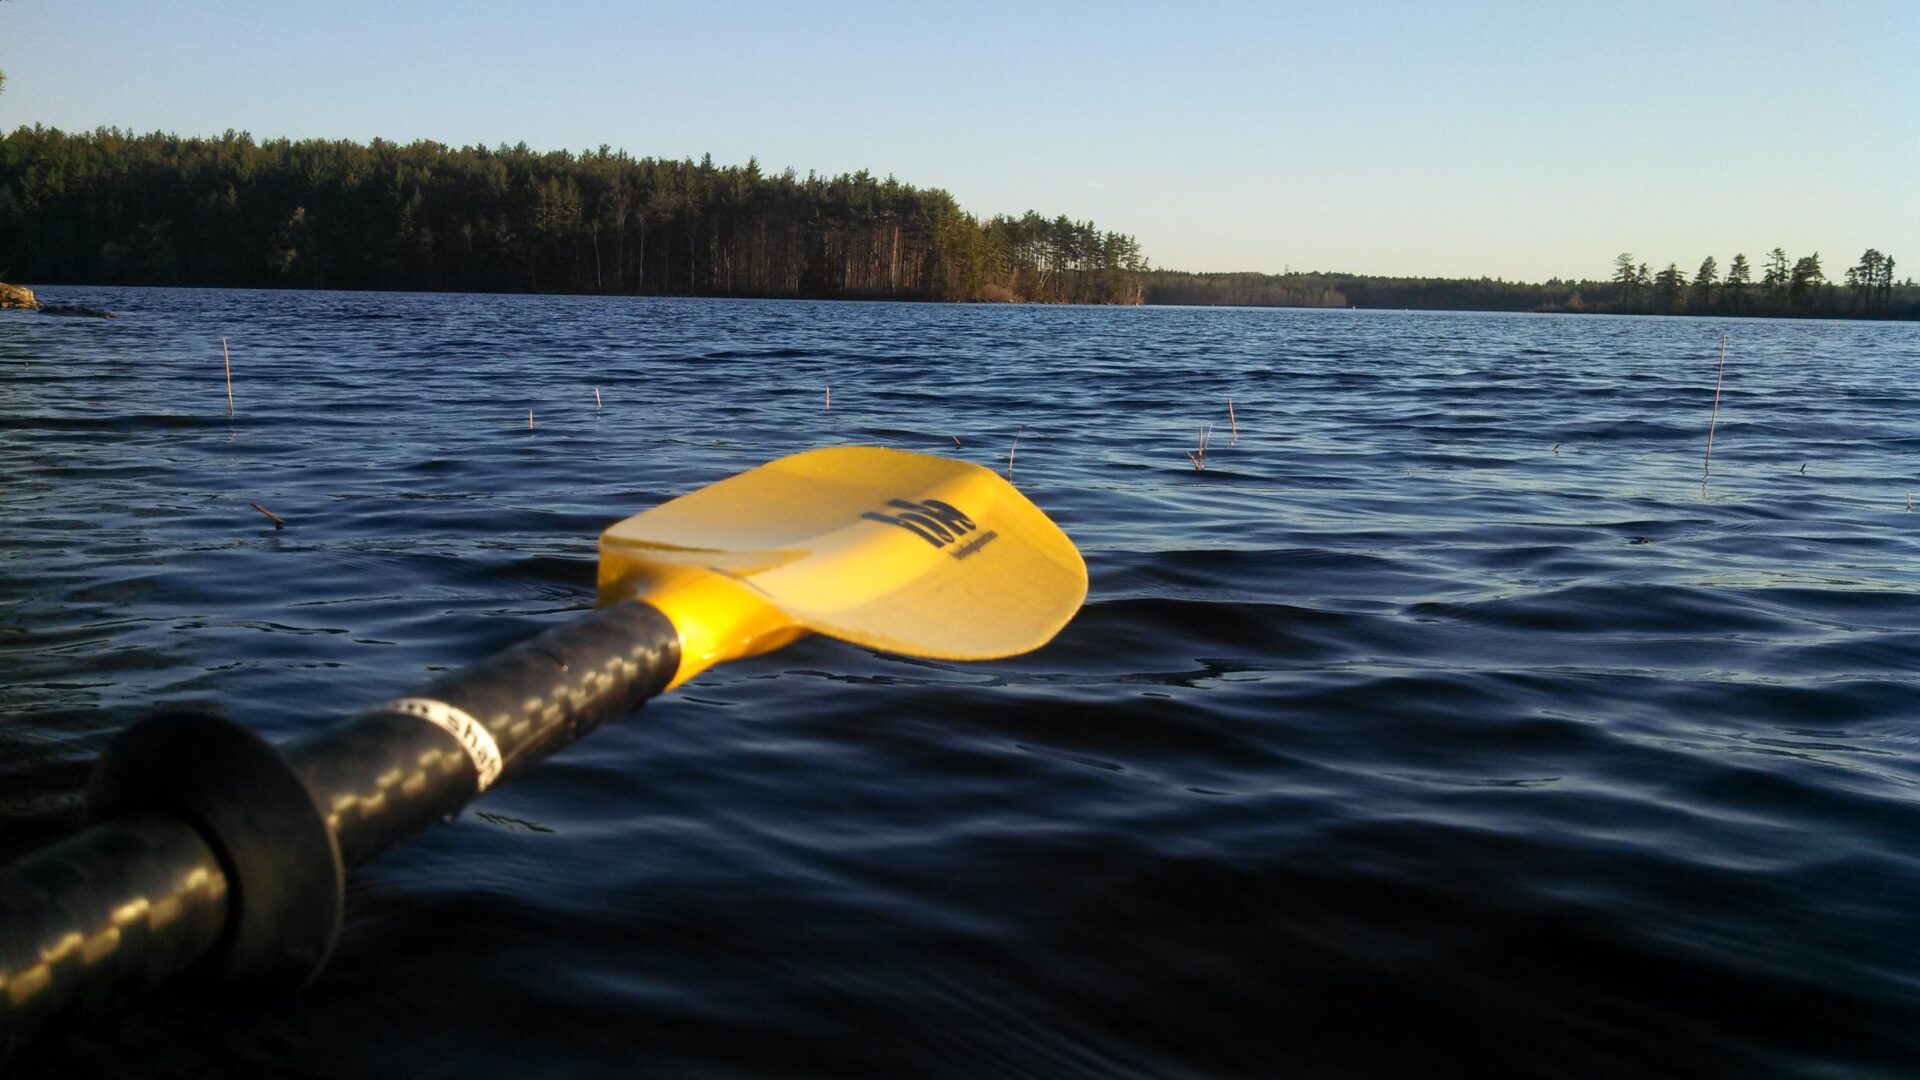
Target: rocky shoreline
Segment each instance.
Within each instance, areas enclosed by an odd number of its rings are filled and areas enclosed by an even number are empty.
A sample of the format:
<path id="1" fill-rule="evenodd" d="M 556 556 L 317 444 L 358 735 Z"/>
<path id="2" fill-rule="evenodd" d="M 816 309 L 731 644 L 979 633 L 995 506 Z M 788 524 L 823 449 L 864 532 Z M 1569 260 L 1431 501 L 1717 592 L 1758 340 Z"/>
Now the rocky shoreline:
<path id="1" fill-rule="evenodd" d="M 41 306 L 32 291 L 24 287 L 0 282 L 0 309 L 16 308 L 37 309 Z"/>
<path id="2" fill-rule="evenodd" d="M 46 304 L 39 301 L 31 289 L 21 286 L 0 282 L 0 309 L 34 310 L 46 315 L 99 318 L 115 318 L 111 312 L 79 305 L 61 304 Z"/>

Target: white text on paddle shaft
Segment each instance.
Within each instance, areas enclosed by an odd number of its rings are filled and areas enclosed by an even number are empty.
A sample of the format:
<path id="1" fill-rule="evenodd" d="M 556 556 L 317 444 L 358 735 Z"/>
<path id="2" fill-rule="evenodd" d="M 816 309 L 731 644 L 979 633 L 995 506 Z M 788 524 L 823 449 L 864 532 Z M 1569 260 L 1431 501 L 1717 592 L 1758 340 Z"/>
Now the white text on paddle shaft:
<path id="1" fill-rule="evenodd" d="M 484 792 L 502 772 L 503 762 L 497 744 L 489 731 L 469 714 L 447 703 L 425 698 L 404 698 L 387 703 L 374 711 L 401 713 L 418 718 L 434 725 L 454 736 L 470 758 L 478 775 L 477 792 Z"/>

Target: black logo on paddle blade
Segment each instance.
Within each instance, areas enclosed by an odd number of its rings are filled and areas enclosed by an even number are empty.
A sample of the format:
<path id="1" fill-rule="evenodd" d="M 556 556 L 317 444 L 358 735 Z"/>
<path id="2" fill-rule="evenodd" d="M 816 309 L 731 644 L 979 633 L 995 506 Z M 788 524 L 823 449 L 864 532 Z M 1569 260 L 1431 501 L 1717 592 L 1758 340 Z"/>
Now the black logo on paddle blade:
<path id="1" fill-rule="evenodd" d="M 937 549 L 943 548 L 958 538 L 976 529 L 977 525 L 961 511 L 946 502 L 930 499 L 914 502 L 892 498 L 887 505 L 895 509 L 893 513 L 870 512 L 862 514 L 863 518 L 894 525 L 912 532 L 924 539 Z"/>

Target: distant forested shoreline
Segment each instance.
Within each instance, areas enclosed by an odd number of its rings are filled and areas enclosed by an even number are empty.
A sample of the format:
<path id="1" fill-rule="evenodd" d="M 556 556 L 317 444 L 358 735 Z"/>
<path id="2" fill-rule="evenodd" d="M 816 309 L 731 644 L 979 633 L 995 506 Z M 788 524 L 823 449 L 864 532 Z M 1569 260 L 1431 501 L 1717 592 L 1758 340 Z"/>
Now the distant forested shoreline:
<path id="1" fill-rule="evenodd" d="M 1671 263 L 1657 274 L 1626 252 L 1616 257 L 1610 280 L 1515 282 L 1493 279 L 1410 278 L 1309 272 L 1276 275 L 1256 273 L 1186 273 L 1153 269 L 1144 275 L 1144 303 L 1178 305 L 1395 308 L 1435 310 L 1888 319 L 1920 320 L 1920 287 L 1911 278 L 1896 284 L 1894 259 L 1870 248 L 1837 281 L 1829 280 L 1818 253 L 1793 259 L 1777 247 L 1768 253 L 1758 273 L 1743 253 L 1732 258 L 1723 277 L 1716 260 L 1709 256 L 1692 276 Z"/>
<path id="2" fill-rule="evenodd" d="M 974 217 L 947 193 L 859 173 L 830 177 L 762 172 L 756 161 L 740 167 L 632 157 L 605 147 L 588 154 L 385 141 L 255 140 L 242 132 L 201 139 L 103 129 L 77 135 L 37 126 L 0 137 L 0 274 L 12 281 L 58 283 L 679 295 L 1138 303 L 1144 261 L 1134 238 L 1060 216 Z"/>
<path id="3" fill-rule="evenodd" d="M 980 218 L 960 208 L 950 194 L 860 172 L 829 177 L 700 162 L 637 158 L 605 147 L 589 152 L 321 140 L 256 140 L 242 132 L 203 139 L 105 129 L 72 134 L 36 125 L 0 137 L 0 280 L 46 284 L 108 284 L 660 295 L 1310 307 L 1898 319 L 1920 319 L 1920 285 L 1895 279 L 1895 260 L 1873 249 L 1832 279 L 1817 253 L 1792 259 L 1777 246 L 1756 265 L 1737 253 L 1723 269 L 1709 256 L 1692 275 L 1671 264 L 1656 274 L 1627 252 L 1617 256 L 1610 279 L 1536 283 L 1327 273 L 1192 273 L 1152 269 L 1135 238 L 1061 215 Z"/>

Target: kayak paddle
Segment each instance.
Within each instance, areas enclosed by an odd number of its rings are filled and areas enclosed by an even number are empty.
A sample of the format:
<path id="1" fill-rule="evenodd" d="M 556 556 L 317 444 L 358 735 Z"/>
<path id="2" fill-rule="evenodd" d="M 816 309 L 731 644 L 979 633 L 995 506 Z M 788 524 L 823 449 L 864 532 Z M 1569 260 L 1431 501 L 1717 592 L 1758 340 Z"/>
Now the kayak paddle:
<path id="1" fill-rule="evenodd" d="M 1079 609 L 1087 588 L 1085 565 L 1068 537 L 1001 477 L 976 465 L 883 448 L 828 448 L 781 458 L 616 523 L 601 536 L 597 611 L 319 732 L 278 747 L 232 722 L 204 713 L 166 713 L 137 723 L 108 744 L 88 785 L 89 828 L 0 871 L 0 1057 L 17 1048 L 49 1017 L 77 1004 L 103 1002 L 189 972 L 204 982 L 243 994 L 285 993 L 309 981 L 323 965 L 340 923 L 345 870 L 448 816 L 489 787 L 717 663 L 763 653 L 812 632 L 911 656 L 967 660 L 1016 655 L 1047 643 Z"/>

